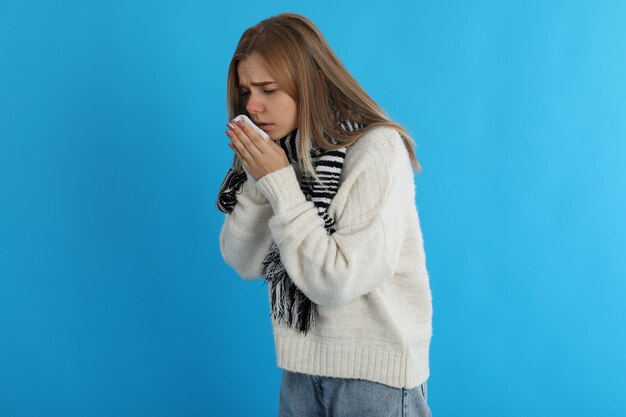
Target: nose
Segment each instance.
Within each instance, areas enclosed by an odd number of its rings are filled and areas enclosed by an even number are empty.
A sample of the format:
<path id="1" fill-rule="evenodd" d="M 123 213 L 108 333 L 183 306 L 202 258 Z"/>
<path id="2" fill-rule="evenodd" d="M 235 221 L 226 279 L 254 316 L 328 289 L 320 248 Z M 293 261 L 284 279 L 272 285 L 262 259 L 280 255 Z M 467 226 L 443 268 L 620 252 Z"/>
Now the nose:
<path id="1" fill-rule="evenodd" d="M 250 93 L 248 100 L 246 104 L 246 109 L 248 113 L 252 115 L 253 114 L 261 113 L 264 111 L 265 107 L 264 103 L 263 103 L 261 98 L 257 95 L 253 93 Z"/>

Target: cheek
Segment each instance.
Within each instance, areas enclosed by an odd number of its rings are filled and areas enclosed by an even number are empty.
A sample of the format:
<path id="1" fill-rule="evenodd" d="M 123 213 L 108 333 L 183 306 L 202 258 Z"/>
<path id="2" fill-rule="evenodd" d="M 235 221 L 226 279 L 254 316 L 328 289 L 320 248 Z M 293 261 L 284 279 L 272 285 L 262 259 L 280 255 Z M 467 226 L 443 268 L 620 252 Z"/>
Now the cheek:
<path id="1" fill-rule="evenodd" d="M 297 107 L 295 103 L 290 97 L 285 103 L 284 108 L 284 112 L 285 118 L 289 120 L 289 121 L 293 121 L 297 120 Z"/>
<path id="2" fill-rule="evenodd" d="M 297 124 L 297 106 L 295 102 L 291 97 L 284 93 L 276 103 L 276 107 L 275 108 L 277 111 L 276 115 L 280 118 L 281 123 L 293 127 Z"/>

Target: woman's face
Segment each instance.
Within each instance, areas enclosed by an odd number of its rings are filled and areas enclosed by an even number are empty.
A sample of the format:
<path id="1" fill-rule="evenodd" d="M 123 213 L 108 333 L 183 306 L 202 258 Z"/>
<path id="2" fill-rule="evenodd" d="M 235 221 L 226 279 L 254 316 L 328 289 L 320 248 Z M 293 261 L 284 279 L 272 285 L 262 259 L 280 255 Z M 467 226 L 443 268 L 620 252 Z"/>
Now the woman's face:
<path id="1" fill-rule="evenodd" d="M 285 136 L 297 127 L 297 104 L 270 75 L 265 62 L 257 53 L 253 53 L 246 58 L 240 61 L 237 67 L 239 82 L 239 88 L 247 111 L 255 123 L 270 136 L 271 140 L 277 140 Z"/>

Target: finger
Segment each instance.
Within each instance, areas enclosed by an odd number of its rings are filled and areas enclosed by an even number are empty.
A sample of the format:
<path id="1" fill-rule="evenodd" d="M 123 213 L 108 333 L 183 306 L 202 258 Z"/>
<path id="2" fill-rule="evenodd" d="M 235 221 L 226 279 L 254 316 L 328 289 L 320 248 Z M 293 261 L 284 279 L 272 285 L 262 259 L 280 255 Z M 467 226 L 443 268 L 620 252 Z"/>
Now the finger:
<path id="1" fill-rule="evenodd" d="M 249 172 L 250 166 L 250 164 L 248 162 L 235 147 L 232 143 L 228 146 L 234 151 L 236 156 L 239 160 L 241 163 L 243 167 L 246 172 Z"/>
<path id="2" fill-rule="evenodd" d="M 250 163 L 255 160 L 247 149 L 242 142 L 236 135 L 233 131 L 226 131 L 227 136 L 231 139 L 231 147 L 235 152 L 238 157 L 242 163 L 247 162 L 245 163 Z"/>
<path id="3" fill-rule="evenodd" d="M 282 157 L 286 159 L 288 159 L 286 154 L 283 148 L 275 142 L 273 141 L 269 141 L 271 142 L 267 143 L 269 150 L 269 152 L 277 153 L 278 154 Z"/>
<path id="4" fill-rule="evenodd" d="M 241 121 L 238 121 L 234 123 L 244 135 L 241 139 L 244 144 L 248 148 L 250 152 L 254 153 L 254 149 L 250 149 L 253 145 L 260 153 L 264 153 L 263 146 L 266 144 L 262 137 L 249 126 L 245 123 Z"/>
<path id="5" fill-rule="evenodd" d="M 240 125 L 236 122 L 231 122 L 227 124 L 230 129 L 232 135 L 229 135 L 235 145 L 243 154 L 243 149 L 244 147 L 248 154 L 253 158 L 261 156 L 261 152 L 258 150 L 254 144 L 242 129 Z"/>

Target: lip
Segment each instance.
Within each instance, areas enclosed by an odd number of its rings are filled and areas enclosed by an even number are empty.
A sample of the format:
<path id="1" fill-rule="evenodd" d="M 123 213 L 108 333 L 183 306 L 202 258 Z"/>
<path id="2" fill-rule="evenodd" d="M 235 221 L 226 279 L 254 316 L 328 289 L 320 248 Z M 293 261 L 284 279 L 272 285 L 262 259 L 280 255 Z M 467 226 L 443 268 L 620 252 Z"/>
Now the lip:
<path id="1" fill-rule="evenodd" d="M 268 123 L 260 123 L 262 124 L 257 124 L 258 127 L 264 131 L 267 131 L 271 129 L 271 126 L 274 124 Z"/>

